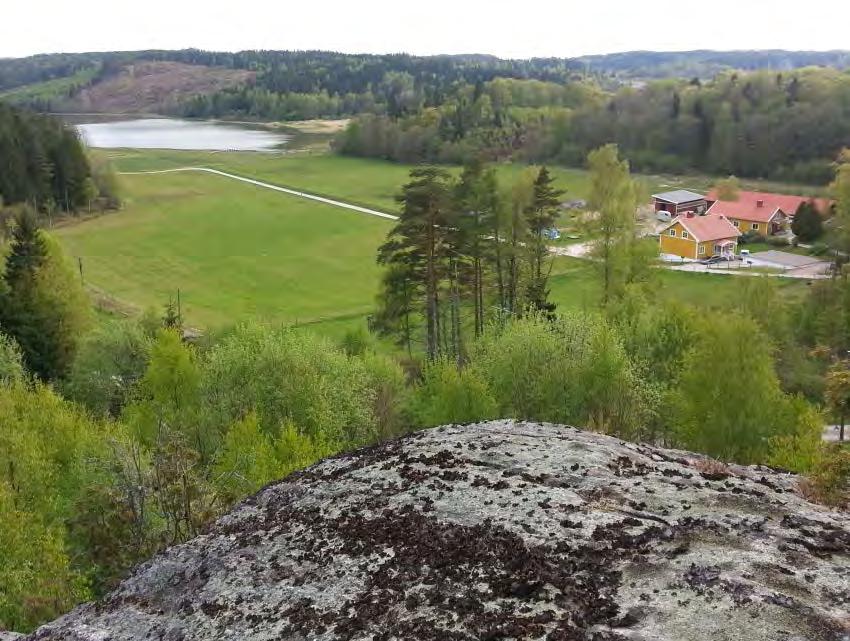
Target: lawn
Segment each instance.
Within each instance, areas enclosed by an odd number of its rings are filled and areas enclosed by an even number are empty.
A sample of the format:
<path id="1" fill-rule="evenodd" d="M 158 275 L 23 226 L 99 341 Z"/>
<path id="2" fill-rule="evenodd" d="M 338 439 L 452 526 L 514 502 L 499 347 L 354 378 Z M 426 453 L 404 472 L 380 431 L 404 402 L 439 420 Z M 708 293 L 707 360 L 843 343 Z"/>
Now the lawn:
<path id="1" fill-rule="evenodd" d="M 138 309 L 162 305 L 180 289 L 182 306 L 190 324 L 218 326 L 249 317 L 281 319 L 293 322 L 314 322 L 324 319 L 364 316 L 372 307 L 378 276 L 374 253 L 390 227 L 389 221 L 258 188 L 215 176 L 183 173 L 125 177 L 127 206 L 120 212 L 54 230 L 72 257 L 82 259 L 86 283 Z"/>

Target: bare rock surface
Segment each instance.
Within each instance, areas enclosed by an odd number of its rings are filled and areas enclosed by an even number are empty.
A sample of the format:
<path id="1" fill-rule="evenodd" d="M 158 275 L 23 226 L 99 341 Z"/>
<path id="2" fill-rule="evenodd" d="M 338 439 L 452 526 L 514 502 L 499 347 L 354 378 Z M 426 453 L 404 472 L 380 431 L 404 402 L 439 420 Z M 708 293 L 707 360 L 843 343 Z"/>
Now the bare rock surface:
<path id="1" fill-rule="evenodd" d="M 266 488 L 217 521 L 205 535 L 168 550 L 142 565 L 102 602 L 81 606 L 28 637 L 33 640 L 62 639 L 84 641 L 241 639 L 250 641 L 315 639 L 489 641 L 516 639 L 580 640 L 809 641 L 850 639 L 850 515 L 810 504 L 797 491 L 797 477 L 758 467 L 712 467 L 697 455 L 639 445 L 566 427 L 496 420 L 476 425 L 438 428 L 324 461 Z"/>

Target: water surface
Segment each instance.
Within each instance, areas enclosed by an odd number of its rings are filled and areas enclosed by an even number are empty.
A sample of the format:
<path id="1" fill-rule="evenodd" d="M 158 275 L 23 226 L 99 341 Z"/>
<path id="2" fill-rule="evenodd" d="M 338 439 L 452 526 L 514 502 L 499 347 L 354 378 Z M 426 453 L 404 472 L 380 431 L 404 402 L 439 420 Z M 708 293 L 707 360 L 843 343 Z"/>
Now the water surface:
<path id="1" fill-rule="evenodd" d="M 75 125 L 88 145 L 97 148 L 123 148 L 228 151 L 267 151 L 276 149 L 284 145 L 291 138 L 284 134 L 267 130 L 253 129 L 237 125 L 206 121 L 194 121 L 165 118 L 150 118 L 130 120 L 79 124 Z"/>

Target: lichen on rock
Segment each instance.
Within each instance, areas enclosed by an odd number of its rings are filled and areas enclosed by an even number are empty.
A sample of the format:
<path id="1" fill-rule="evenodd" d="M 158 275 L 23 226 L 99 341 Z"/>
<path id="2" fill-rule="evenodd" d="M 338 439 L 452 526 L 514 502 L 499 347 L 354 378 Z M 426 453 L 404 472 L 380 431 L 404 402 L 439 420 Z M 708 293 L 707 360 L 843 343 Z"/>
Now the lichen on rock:
<path id="1" fill-rule="evenodd" d="M 808 503 L 798 492 L 796 476 L 758 467 L 709 468 L 699 455 L 638 445 L 568 427 L 509 421 L 494 422 L 437 428 L 326 460 L 262 490 L 216 522 L 205 535 L 155 556 L 102 601 L 85 605 L 30 635 L 30 640 L 230 639 L 405 640 L 409 639 L 457 641 L 525 639 L 572 640 L 850 640 L 850 515 Z"/>

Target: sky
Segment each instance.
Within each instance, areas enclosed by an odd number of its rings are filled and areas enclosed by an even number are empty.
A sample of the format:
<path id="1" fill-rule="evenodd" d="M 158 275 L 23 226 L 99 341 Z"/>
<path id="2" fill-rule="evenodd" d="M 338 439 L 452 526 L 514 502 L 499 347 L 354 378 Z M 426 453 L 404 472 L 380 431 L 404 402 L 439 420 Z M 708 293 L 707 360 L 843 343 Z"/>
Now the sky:
<path id="1" fill-rule="evenodd" d="M 850 0 L 509 0 L 264 0 L 204 0 L 3 0 L 0 12 L 0 57 L 18 57 L 38 53 L 121 50 L 197 48 L 228 51 L 247 49 L 313 49 L 372 53 L 405 52 L 422 55 L 445 53 L 483 53 L 516 58 L 543 56 L 566 57 L 631 50 L 762 49 L 824 50 L 849 48 Z"/>

